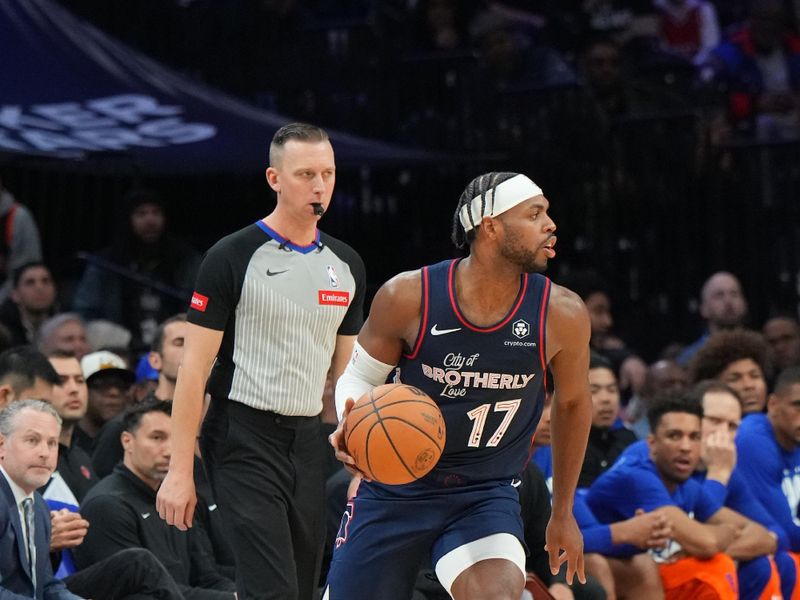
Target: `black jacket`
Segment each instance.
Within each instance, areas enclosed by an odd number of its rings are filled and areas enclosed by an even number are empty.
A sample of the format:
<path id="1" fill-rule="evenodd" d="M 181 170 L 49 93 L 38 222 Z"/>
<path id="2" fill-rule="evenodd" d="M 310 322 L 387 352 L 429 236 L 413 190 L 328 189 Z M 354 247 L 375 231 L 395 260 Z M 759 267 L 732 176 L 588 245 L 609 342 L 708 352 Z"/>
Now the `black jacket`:
<path id="1" fill-rule="evenodd" d="M 194 527 L 185 532 L 169 525 L 159 517 L 155 507 L 156 493 L 126 467 L 121 464 L 116 466 L 111 474 L 93 487 L 82 503 L 81 513 L 90 523 L 89 531 L 83 543 L 72 551 L 79 570 L 95 563 L 124 548 L 142 547 L 151 551 L 172 575 L 187 600 L 231 600 L 235 587 L 233 582 L 219 574 L 209 551 L 208 539 L 196 520 Z"/>
<path id="2" fill-rule="evenodd" d="M 625 428 L 601 428 L 592 426 L 590 432 L 585 456 L 578 483 L 578 487 L 589 487 L 595 479 L 611 467 L 627 446 L 638 440 L 633 432 Z"/>

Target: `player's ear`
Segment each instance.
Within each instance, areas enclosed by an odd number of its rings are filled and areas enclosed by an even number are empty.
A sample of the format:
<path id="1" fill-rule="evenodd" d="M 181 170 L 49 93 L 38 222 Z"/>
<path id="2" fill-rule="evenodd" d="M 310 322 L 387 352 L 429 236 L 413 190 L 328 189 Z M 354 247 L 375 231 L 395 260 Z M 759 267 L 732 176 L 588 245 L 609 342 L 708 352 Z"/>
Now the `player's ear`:
<path id="1" fill-rule="evenodd" d="M 775 393 L 770 393 L 767 399 L 767 412 L 770 413 L 774 411 L 777 406 L 779 400 Z"/>
<path id="2" fill-rule="evenodd" d="M 268 167 L 265 172 L 267 182 L 271 189 L 277 193 L 280 193 L 280 188 L 279 175 L 277 170 L 272 167 Z"/>
<path id="3" fill-rule="evenodd" d="M 488 216 L 484 216 L 481 221 L 481 230 L 491 239 L 496 239 L 498 234 L 498 221 L 493 218 Z"/>

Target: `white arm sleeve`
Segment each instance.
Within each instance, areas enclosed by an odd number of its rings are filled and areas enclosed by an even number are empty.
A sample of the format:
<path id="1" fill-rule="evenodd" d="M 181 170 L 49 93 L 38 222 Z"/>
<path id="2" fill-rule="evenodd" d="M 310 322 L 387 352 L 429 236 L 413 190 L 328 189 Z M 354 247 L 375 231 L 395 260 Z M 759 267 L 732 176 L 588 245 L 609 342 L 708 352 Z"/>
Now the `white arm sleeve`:
<path id="1" fill-rule="evenodd" d="M 343 373 L 336 383 L 335 398 L 337 417 L 341 420 L 346 401 L 349 397 L 357 400 L 375 387 L 384 383 L 395 366 L 384 363 L 374 358 L 356 341 L 354 345 L 353 353 Z"/>

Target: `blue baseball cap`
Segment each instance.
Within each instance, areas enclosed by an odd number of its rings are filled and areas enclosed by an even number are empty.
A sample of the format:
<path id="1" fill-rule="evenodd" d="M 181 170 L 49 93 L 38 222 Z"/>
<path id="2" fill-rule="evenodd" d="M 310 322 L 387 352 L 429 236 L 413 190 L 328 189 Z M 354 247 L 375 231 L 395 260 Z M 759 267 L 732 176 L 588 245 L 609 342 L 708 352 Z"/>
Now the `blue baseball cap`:
<path id="1" fill-rule="evenodd" d="M 159 374 L 149 363 L 147 353 L 140 358 L 137 364 L 135 371 L 136 377 L 136 383 L 141 383 L 144 381 L 152 380 L 157 381 Z"/>

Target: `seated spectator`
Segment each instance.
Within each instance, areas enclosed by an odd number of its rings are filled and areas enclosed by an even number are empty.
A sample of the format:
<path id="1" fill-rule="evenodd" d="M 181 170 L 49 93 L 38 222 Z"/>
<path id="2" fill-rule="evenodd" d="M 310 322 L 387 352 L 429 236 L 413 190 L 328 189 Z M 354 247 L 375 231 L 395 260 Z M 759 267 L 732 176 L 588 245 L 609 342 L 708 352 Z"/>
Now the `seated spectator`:
<path id="1" fill-rule="evenodd" d="M 738 466 L 753 493 L 788 536 L 789 550 L 793 553 L 800 553 L 800 525 L 797 518 L 800 501 L 800 414 L 800 367 L 792 367 L 785 370 L 778 376 L 773 393 L 769 397 L 766 414 L 755 414 L 744 420 L 737 436 Z M 798 554 L 793 554 L 796 563 Z"/>
<path id="2" fill-rule="evenodd" d="M 165 320 L 158 328 L 147 358 L 149 365 L 156 374 L 157 384 L 152 393 L 142 400 L 160 400 L 169 402 L 173 399 L 178 370 L 183 356 L 183 347 L 186 325 L 186 314 L 182 313 Z M 93 461 L 93 466 L 100 477 L 106 477 L 123 457 L 121 438 L 124 428 L 125 413 L 121 412 L 103 425 L 97 436 Z"/>
<path id="3" fill-rule="evenodd" d="M 725 271 L 719 271 L 710 276 L 704 283 L 700 292 L 700 302 L 699 311 L 700 315 L 706 323 L 706 329 L 699 339 L 692 343 L 683 350 L 677 358 L 677 362 L 683 366 L 687 366 L 696 353 L 706 342 L 710 335 L 718 331 L 733 329 L 743 326 L 747 316 L 748 308 L 747 301 L 743 294 L 740 282 L 733 274 Z"/>
<path id="4" fill-rule="evenodd" d="M 646 414 L 653 400 L 659 396 L 669 392 L 680 392 L 688 387 L 688 372 L 674 360 L 664 359 L 656 362 L 649 366 L 646 373 L 644 383 L 640 394 L 631 399 L 625 413 L 625 420 L 629 427 L 639 439 L 645 439 L 650 432 Z"/>
<path id="5" fill-rule="evenodd" d="M 59 434 L 59 417 L 51 406 L 39 400 L 22 400 L 0 411 L 0 497 L 3 503 L 0 517 L 0 598 L 34 598 L 48 600 L 80 600 L 81 596 L 111 600 L 121 600 L 125 598 L 159 598 L 163 600 L 179 600 L 183 597 L 171 577 L 149 551 L 137 548 L 114 554 L 105 558 L 92 568 L 68 577 L 62 582 L 55 578 L 50 563 L 48 548 L 53 542 L 49 525 L 51 517 L 42 498 L 35 490 L 46 483 L 56 464 L 57 442 Z"/>
<path id="6" fill-rule="evenodd" d="M 86 414 L 75 427 L 74 441 L 89 454 L 93 453 L 95 440 L 101 428 L 112 419 L 123 412 L 131 403 L 130 391 L 135 379 L 135 374 L 127 366 L 124 360 L 116 354 L 106 351 L 98 351 L 84 356 L 81 360 L 81 366 L 85 380 L 88 386 L 88 406 Z"/>
<path id="7" fill-rule="evenodd" d="M 91 351 L 87 340 L 86 325 L 82 318 L 77 313 L 59 313 L 43 323 L 38 331 L 37 346 L 45 355 L 57 350 L 74 354 L 79 360 Z"/>
<path id="8" fill-rule="evenodd" d="M 757 332 L 746 330 L 719 331 L 712 335 L 690 363 L 689 370 L 690 381 L 696 383 L 703 380 L 714 379 L 721 381 L 734 389 L 742 399 L 744 416 L 764 412 L 767 400 L 767 385 L 766 381 L 768 348 L 762 336 Z"/>
<path id="9" fill-rule="evenodd" d="M 785 552 L 788 546 L 787 535 L 753 494 L 741 470 L 736 468 L 737 459 L 734 439 L 742 417 L 742 402 L 737 393 L 724 383 L 711 380 L 699 383 L 688 392 L 686 398 L 703 407 L 701 459 L 692 478 L 702 485 L 707 494 L 746 519 L 740 538 L 727 549 L 727 553 L 737 560 L 737 570 L 739 577 L 739 594 L 742 599 L 769 597 L 780 594 L 778 584 L 787 583 L 789 591 L 796 578 L 793 563 Z M 645 442 L 638 442 L 625 451 L 623 457 L 645 458 L 649 452 Z M 775 562 L 768 558 L 765 554 L 774 554 Z"/>
<path id="10" fill-rule="evenodd" d="M 592 352 L 588 374 L 593 406 L 592 423 L 585 456 L 577 487 L 589 487 L 597 477 L 609 469 L 627 446 L 636 441 L 636 435 L 618 423 L 620 404 L 620 395 L 616 377 L 609 361 Z"/>
<path id="11" fill-rule="evenodd" d="M 736 128 L 762 140 L 779 139 L 796 139 L 800 133 L 800 115 L 798 111 L 797 93 L 800 89 L 800 37 L 791 32 L 791 19 L 782 0 L 750 0 L 748 18 L 743 27 L 731 35 L 710 54 L 705 75 L 723 84 L 727 92 L 730 118 Z"/>
<path id="12" fill-rule="evenodd" d="M 606 283 L 599 273 L 592 271 L 581 271 L 564 278 L 564 285 L 579 295 L 584 302 L 589 312 L 591 327 L 590 344 L 593 351 L 598 353 L 610 361 L 625 400 L 640 393 L 642 388 L 647 367 L 643 360 L 627 347 L 624 341 L 613 332 L 614 322 L 611 309 L 611 300 Z"/>
<path id="13" fill-rule="evenodd" d="M 0 306 L 0 322 L 7 327 L 11 335 L 11 345 L 34 344 L 39 330 L 43 322 L 54 315 L 56 302 L 56 288 L 50 271 L 47 266 L 40 262 L 32 262 L 20 267 L 13 272 L 10 296 Z"/>
<path id="14" fill-rule="evenodd" d="M 652 434 L 648 437 L 649 457 L 628 456 L 599 478 L 590 489 L 587 498 L 589 506 L 602 523 L 612 523 L 632 517 L 638 510 L 659 511 L 665 515 L 672 527 L 672 541 L 663 551 L 653 552 L 654 559 L 661 563 L 659 568 L 666 598 L 738 598 L 734 561 L 724 552 L 741 538 L 746 525 L 742 517 L 708 494 L 701 485 L 691 478 L 700 461 L 702 407 L 695 402 L 679 397 L 668 397 L 653 406 L 649 413 Z"/>
<path id="15" fill-rule="evenodd" d="M 123 462 L 89 492 L 82 505 L 82 511 L 86 519 L 93 524 L 83 543 L 73 551 L 78 567 L 89 566 L 122 549 L 140 547 L 150 550 L 169 571 L 187 599 L 230 599 L 235 597 L 233 582 L 220 575 L 210 556 L 207 539 L 201 525 L 196 521 L 191 529 L 183 531 L 169 525 L 159 517 L 155 505 L 156 492 L 168 469 L 170 456 L 171 404 L 160 401 L 151 401 L 134 406 L 127 413 L 122 441 L 125 453 Z"/>
<path id="16" fill-rule="evenodd" d="M 724 505 L 748 519 L 765 527 L 776 541 L 777 550 L 781 552 L 770 551 L 776 556 L 768 568 L 762 556 L 755 557 L 750 547 L 751 556 L 735 554 L 737 542 L 728 549 L 728 553 L 738 560 L 738 569 L 741 599 L 764 597 L 765 587 L 762 582 L 777 569 L 782 590 L 773 589 L 770 593 L 777 596 L 780 591 L 786 599 L 793 597 L 793 581 L 797 580 L 794 563 L 785 551 L 788 547 L 788 538 L 776 520 L 772 518 L 754 494 L 741 469 L 737 467 L 737 455 L 734 442 L 742 417 L 742 400 L 734 390 L 720 381 L 706 381 L 696 385 L 690 395 L 702 405 L 704 413 L 702 424 L 703 443 L 700 465 L 694 477 L 705 484 L 707 491 L 717 483 L 724 485 Z M 769 542 L 760 536 L 764 544 Z"/>
<path id="17" fill-rule="evenodd" d="M 44 355 L 29 346 L 19 346 L 0 353 L 0 410 L 12 402 L 24 399 L 38 399 L 42 400 L 50 398 L 54 385 L 60 384 L 60 379 Z"/>
<path id="18" fill-rule="evenodd" d="M 764 337 L 770 348 L 770 361 L 775 370 L 779 372 L 789 367 L 800 366 L 800 325 L 796 317 L 787 314 L 775 316 L 767 320 L 762 327 Z"/>
<path id="19" fill-rule="evenodd" d="M 41 242 L 38 227 L 29 209 L 15 199 L 11 192 L 3 187 L 3 181 L 0 179 L 0 240 L 0 302 L 4 301 L 8 296 L 12 287 L 12 275 L 14 271 L 25 264 L 42 260 Z"/>
<path id="20" fill-rule="evenodd" d="M 705 0 L 654 0 L 654 5 L 659 15 L 660 38 L 664 49 L 695 64 L 699 64 L 703 62 L 710 51 L 719 44 L 721 38 L 720 27 L 715 7 L 712 2 Z"/>
<path id="21" fill-rule="evenodd" d="M 75 571 L 74 563 L 69 549 L 80 544 L 85 536 L 89 524 L 79 513 L 80 502 L 89 490 L 98 480 L 91 468 L 91 459 L 79 446 L 71 444 L 75 425 L 87 412 L 88 392 L 79 361 L 73 356 L 56 353 L 47 358 L 60 379 L 60 384 L 54 386 L 50 397 L 46 399 L 56 410 L 62 420 L 60 436 L 57 468 L 46 485 L 42 486 L 39 491 L 51 509 L 51 553 L 55 553 L 61 563 L 55 576 L 62 577 Z"/>
<path id="22" fill-rule="evenodd" d="M 56 351 L 47 358 L 60 379 L 59 383 L 54 386 L 50 395 L 46 400 L 55 408 L 62 420 L 62 424 L 59 439 L 59 450 L 57 472 L 74 496 L 76 506 L 85 496 L 98 479 L 92 468 L 90 456 L 81 448 L 73 443 L 73 436 L 76 425 L 85 416 L 88 406 L 88 388 L 79 361 L 74 356 Z M 43 495 L 47 498 L 46 492 L 42 490 Z"/>
<path id="23" fill-rule="evenodd" d="M 167 225 L 163 202 L 155 192 L 141 189 L 129 192 L 125 198 L 127 210 L 124 230 L 111 245 L 101 250 L 96 260 L 88 265 L 75 292 L 73 308 L 87 319 L 107 319 L 122 325 L 133 334 L 132 348 L 139 350 L 149 346 L 158 323 L 170 315 L 184 309 L 188 304 L 200 258 L 198 253 L 186 243 L 167 233 Z"/>
<path id="24" fill-rule="evenodd" d="M 143 402 L 159 400 L 172 402 L 178 371 L 183 355 L 186 320 L 185 312 L 164 320 L 157 330 L 151 351 L 147 357 L 158 378 L 157 387 Z M 197 447 L 194 465 L 194 475 L 198 500 L 196 516 L 208 536 L 217 568 L 221 574 L 232 579 L 235 575 L 235 562 L 221 518 L 220 512 L 216 510 L 216 503 L 199 454 Z M 96 439 L 92 461 L 94 468 L 100 477 L 104 477 L 112 473 L 115 466 L 123 460 L 124 453 L 121 439 L 125 429 L 126 413 L 121 413 L 106 423 L 99 432 Z"/>

